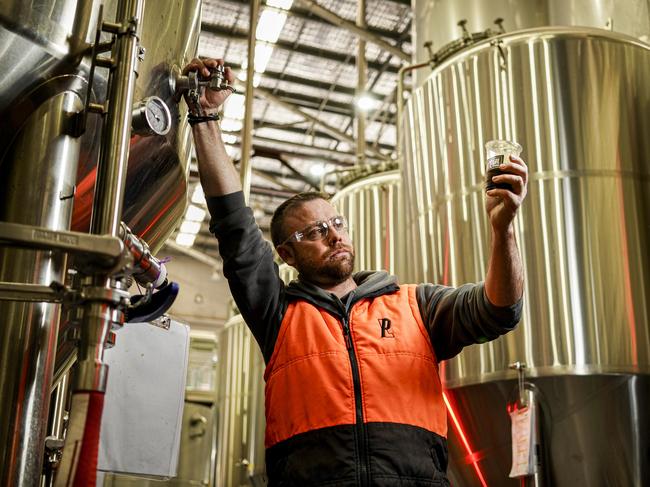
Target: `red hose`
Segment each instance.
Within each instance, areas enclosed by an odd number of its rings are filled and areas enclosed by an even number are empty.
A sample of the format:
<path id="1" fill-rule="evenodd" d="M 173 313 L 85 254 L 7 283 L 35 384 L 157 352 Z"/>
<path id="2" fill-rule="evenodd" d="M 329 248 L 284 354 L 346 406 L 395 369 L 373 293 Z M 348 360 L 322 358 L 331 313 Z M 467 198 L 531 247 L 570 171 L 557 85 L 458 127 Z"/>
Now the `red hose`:
<path id="1" fill-rule="evenodd" d="M 95 487 L 99 447 L 101 420 L 105 394 L 97 391 L 81 391 L 73 393 L 71 404 L 70 419 L 66 436 L 62 459 L 57 472 L 54 487 Z"/>
<path id="2" fill-rule="evenodd" d="M 73 485 L 75 487 L 95 487 L 96 483 L 96 479 L 102 414 L 105 394 L 102 392 L 95 391 L 87 392 L 85 391 L 78 394 L 89 394 L 89 401 L 87 415 L 85 423 L 83 439 Z"/>

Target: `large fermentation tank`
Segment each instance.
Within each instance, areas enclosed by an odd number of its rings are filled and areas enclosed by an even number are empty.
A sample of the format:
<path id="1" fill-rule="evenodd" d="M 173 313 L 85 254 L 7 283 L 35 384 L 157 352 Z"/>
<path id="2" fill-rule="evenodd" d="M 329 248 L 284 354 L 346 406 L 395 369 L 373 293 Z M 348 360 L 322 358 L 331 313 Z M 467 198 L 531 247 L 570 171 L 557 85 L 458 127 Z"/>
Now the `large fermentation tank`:
<path id="1" fill-rule="evenodd" d="M 248 487 L 266 485 L 264 443 L 265 424 L 264 403 L 264 384 L 263 375 L 265 366 L 263 357 L 257 344 L 240 315 L 236 315 L 227 322 L 224 328 L 218 335 L 217 412 L 216 470 L 216 486 Z"/>
<path id="2" fill-rule="evenodd" d="M 508 475 L 511 464 L 510 421 L 505 407 L 517 397 L 515 374 L 507 366 L 517 361 L 524 362 L 541 408 L 541 485 L 558 486 L 591 485 L 638 486 L 650 484 L 650 331 L 649 327 L 650 209 L 650 142 L 646 134 L 650 121 L 650 47 L 636 38 L 604 30 L 566 27 L 523 30 L 494 37 L 462 49 L 438 66 L 411 96 L 402 119 L 403 186 L 406 203 L 407 251 L 411 264 L 398 273 L 411 282 L 429 281 L 452 285 L 484 279 L 491 233 L 484 209 L 484 143 L 493 138 L 519 141 L 529 168 L 529 194 L 514 225 L 525 268 L 524 318 L 516 331 L 494 342 L 468 348 L 441 369 L 449 400 L 467 441 L 461 441 L 455 428 L 450 427 L 451 477 L 455 485 L 518 485 Z M 512 16 L 518 7 L 500 12 L 497 1 L 489 15 Z M 416 3 L 416 18 L 420 24 L 427 22 Z M 427 2 L 422 12 L 434 4 L 451 2 Z"/>
<path id="3" fill-rule="evenodd" d="M 159 249 L 173 230 L 186 204 L 186 174 L 190 157 L 191 137 L 189 126 L 182 121 L 186 114 L 186 108 L 174 94 L 174 80 L 182 68 L 196 53 L 200 28 L 200 0 L 164 0 L 150 3 L 145 11 L 140 31 L 140 44 L 144 48 L 139 54 L 134 101 L 138 103 L 148 97 L 157 96 L 165 102 L 171 113 L 171 128 L 165 136 L 145 136 L 135 134 L 131 137 L 123 219 L 135 233 L 144 238 L 154 250 Z M 9 171 L 14 157 L 11 152 L 36 109 L 59 94 L 68 93 L 80 103 L 85 102 L 90 66 L 88 55 L 95 37 L 100 4 L 103 4 L 103 20 L 113 21 L 119 0 L 97 1 L 55 0 L 32 2 L 1 0 L 0 5 L 0 40 L 3 47 L 0 58 L 3 68 L 0 80 L 1 143 L 0 161 L 4 175 Z M 72 230 L 87 231 L 89 227 L 101 122 L 101 116 L 89 114 L 85 134 L 77 141 L 80 146 L 77 175 L 71 183 L 75 188 Z M 97 67 L 93 73 L 91 102 L 101 103 L 105 98 L 107 70 Z M 102 34 L 102 41 L 108 40 L 108 35 Z"/>
<path id="4" fill-rule="evenodd" d="M 41 229 L 39 236 L 51 231 L 89 231 L 94 192 L 102 191 L 106 196 L 120 192 L 119 184 L 98 189 L 95 185 L 103 118 L 93 112 L 83 117 L 87 103 L 103 104 L 107 94 L 108 70 L 100 65 L 91 70 L 91 55 L 102 4 L 104 22 L 115 23 L 117 10 L 135 2 L 114 0 L 42 0 L 38 1 L 0 0 L 0 177 L 0 221 L 28 225 Z M 121 217 L 155 251 L 160 248 L 182 215 L 186 202 L 187 171 L 190 154 L 190 132 L 184 121 L 185 109 L 173 95 L 173 74 L 196 54 L 200 24 L 200 0 L 157 0 L 147 4 L 137 32 L 141 48 L 133 62 L 138 75 L 132 99 L 134 104 L 155 95 L 170 108 L 169 131 L 164 135 L 132 134 L 128 143 L 130 149 Z M 55 362 L 61 305 L 42 302 L 32 304 L 4 301 L 0 305 L 0 483 L 10 485 L 37 485 L 41 474 L 50 389 Z M 1 247 L 0 252 L 0 281 L 48 286 L 52 281 L 66 282 L 69 262 L 61 252 L 38 251 Z M 103 33 L 100 42 L 108 42 L 111 36 Z M 114 113 L 119 107 L 107 106 L 108 113 Z"/>
<path id="5" fill-rule="evenodd" d="M 613 30 L 648 42 L 650 35 L 650 3 L 646 0 L 537 0 L 533 1 L 519 0 L 413 0 L 413 43 L 414 47 L 413 62 L 422 62 L 429 59 L 429 52 L 437 52 L 455 42 L 462 42 L 463 37 L 490 29 L 494 32 L 504 31 L 511 32 L 530 28 L 550 26 L 580 26 Z M 426 80 L 431 71 L 421 70 L 415 73 L 418 87 Z M 467 33 L 463 32 L 460 24 L 463 20 Z"/>

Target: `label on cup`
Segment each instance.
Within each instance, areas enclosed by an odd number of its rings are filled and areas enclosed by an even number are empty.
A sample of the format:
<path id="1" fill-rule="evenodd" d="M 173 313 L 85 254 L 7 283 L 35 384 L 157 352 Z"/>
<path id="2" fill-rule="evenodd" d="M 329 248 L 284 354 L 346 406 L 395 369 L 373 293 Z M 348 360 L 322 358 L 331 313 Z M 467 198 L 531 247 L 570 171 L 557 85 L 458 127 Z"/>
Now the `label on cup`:
<path id="1" fill-rule="evenodd" d="M 497 155 L 493 157 L 492 157 L 487 160 L 487 170 L 496 169 L 502 164 L 504 159 L 504 155 Z"/>
<path id="2" fill-rule="evenodd" d="M 499 189 L 503 189 L 512 190 L 512 186 L 510 184 L 502 182 L 498 183 L 493 182 L 492 178 L 499 175 L 506 174 L 500 169 L 500 165 L 504 162 L 505 155 L 501 154 L 492 157 L 487 160 L 486 190 Z"/>

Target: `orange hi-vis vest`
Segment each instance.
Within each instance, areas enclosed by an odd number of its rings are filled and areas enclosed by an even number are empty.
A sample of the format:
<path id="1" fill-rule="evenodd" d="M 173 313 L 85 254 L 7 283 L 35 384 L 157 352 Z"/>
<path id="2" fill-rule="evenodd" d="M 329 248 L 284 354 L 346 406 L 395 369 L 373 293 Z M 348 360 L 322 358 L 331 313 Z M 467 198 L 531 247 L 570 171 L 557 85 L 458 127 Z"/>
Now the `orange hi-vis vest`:
<path id="1" fill-rule="evenodd" d="M 267 448 L 296 435 L 321 428 L 359 423 L 395 423 L 419 427 L 445 437 L 447 432 L 446 416 L 436 357 L 417 305 L 415 285 L 403 285 L 396 292 L 371 298 L 364 298 L 353 305 L 346 319 L 341 319 L 303 300 L 291 301 L 283 319 L 273 353 L 266 367 L 266 435 L 265 444 Z"/>

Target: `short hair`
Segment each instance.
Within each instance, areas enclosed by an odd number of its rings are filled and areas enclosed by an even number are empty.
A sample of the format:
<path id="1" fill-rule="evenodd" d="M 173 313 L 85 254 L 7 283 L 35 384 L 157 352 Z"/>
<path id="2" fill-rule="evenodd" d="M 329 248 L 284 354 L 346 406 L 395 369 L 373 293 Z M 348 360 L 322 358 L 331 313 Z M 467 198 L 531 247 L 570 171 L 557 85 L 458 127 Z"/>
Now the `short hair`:
<path id="1" fill-rule="evenodd" d="M 277 247 L 283 243 L 286 239 L 285 233 L 283 228 L 285 219 L 289 211 L 300 206 L 306 202 L 318 199 L 329 201 L 330 197 L 328 194 L 320 192 L 302 192 L 293 196 L 285 201 L 276 208 L 272 217 L 270 225 L 271 238 L 274 246 Z"/>

